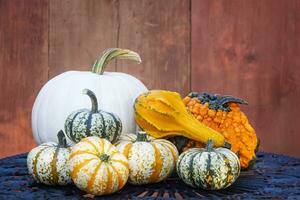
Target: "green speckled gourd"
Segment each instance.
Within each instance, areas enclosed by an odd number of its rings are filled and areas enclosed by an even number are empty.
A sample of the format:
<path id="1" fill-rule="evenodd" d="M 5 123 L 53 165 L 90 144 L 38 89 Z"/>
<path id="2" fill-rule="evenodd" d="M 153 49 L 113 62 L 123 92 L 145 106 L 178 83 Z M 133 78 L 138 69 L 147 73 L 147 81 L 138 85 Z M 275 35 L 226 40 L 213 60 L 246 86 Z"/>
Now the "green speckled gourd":
<path id="1" fill-rule="evenodd" d="M 62 130 L 58 134 L 58 138 L 59 142 L 58 144 L 53 142 L 44 143 L 33 149 L 29 152 L 27 159 L 27 165 L 29 173 L 34 179 L 37 183 L 43 183 L 47 185 L 66 185 L 71 183 L 71 179 L 69 171 L 67 164 L 70 154 L 70 150 L 67 145 L 65 136 Z"/>
<path id="2" fill-rule="evenodd" d="M 231 185 L 238 177 L 240 173 L 240 164 L 238 156 L 227 148 L 222 148 L 213 149 L 213 141 L 209 140 L 205 149 L 203 148 L 192 148 L 186 151 L 179 156 L 176 167 L 178 176 L 187 184 L 191 186 L 196 188 L 200 188 L 208 190 L 216 190 L 225 188 Z"/>
<path id="3" fill-rule="evenodd" d="M 96 96 L 91 90 L 85 89 L 84 88 L 83 93 L 89 96 L 91 100 L 92 106 L 91 110 L 87 109 L 82 109 L 72 112 L 67 118 L 65 122 L 65 132 L 69 139 L 76 143 L 77 143 L 82 139 L 86 137 L 93 136 L 97 136 L 101 138 L 105 138 L 111 142 L 115 142 L 118 138 L 122 130 L 122 124 L 120 118 L 116 115 L 112 113 L 103 111 L 98 109 L 98 104 Z"/>

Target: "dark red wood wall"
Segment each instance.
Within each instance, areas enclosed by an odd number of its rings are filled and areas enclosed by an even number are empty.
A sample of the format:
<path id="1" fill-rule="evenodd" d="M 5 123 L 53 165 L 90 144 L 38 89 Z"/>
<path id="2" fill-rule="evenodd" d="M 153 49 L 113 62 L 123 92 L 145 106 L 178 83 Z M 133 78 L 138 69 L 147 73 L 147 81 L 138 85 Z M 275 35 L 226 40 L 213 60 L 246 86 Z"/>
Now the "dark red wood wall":
<path id="1" fill-rule="evenodd" d="M 0 0 L 0 157 L 2 157 L 30 150 L 35 145 L 31 131 L 31 111 L 34 99 L 40 88 L 48 80 L 48 24 L 49 20 L 48 15 L 48 1 L 42 0 L 32 0 L 28 1 L 14 0 Z"/>
<path id="2" fill-rule="evenodd" d="M 296 0 L 248 0 L 244 1 L 234 0 L 114 0 L 91 0 L 87 1 L 75 0 L 0 0 L 0 157 L 28 151 L 35 145 L 32 136 L 30 118 L 34 99 L 42 85 L 49 79 L 67 70 L 90 70 L 90 66 L 102 50 L 109 47 L 116 47 L 128 48 L 139 52 L 143 60 L 142 66 L 131 62 L 119 61 L 111 63 L 108 70 L 130 73 L 144 82 L 149 89 L 161 88 L 177 91 L 184 95 L 192 91 L 206 91 L 224 94 L 231 94 L 248 100 L 249 106 L 242 106 L 256 129 L 261 141 L 261 150 L 300 156 L 298 127 L 300 107 L 300 2 Z"/>
<path id="3" fill-rule="evenodd" d="M 298 127 L 300 120 L 300 44 L 300 1 L 294 0 L 251 0 L 247 1 L 232 0 L 228 1 L 192 0 L 192 52 L 191 56 L 192 60 L 191 86 L 192 90 L 216 92 L 223 94 L 232 94 L 245 99 L 249 102 L 249 106 L 242 106 L 257 130 L 261 143 L 262 150 L 300 156 L 300 133 Z"/>

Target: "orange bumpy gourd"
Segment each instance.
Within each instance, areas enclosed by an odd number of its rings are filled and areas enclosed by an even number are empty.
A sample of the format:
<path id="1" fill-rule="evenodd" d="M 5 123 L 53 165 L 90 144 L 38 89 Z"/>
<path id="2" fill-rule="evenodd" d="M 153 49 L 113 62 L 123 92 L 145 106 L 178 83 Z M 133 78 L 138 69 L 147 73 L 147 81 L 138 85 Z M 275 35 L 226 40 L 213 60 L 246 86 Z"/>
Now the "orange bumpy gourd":
<path id="1" fill-rule="evenodd" d="M 221 133 L 225 138 L 232 146 L 232 150 L 240 155 L 241 167 L 245 169 L 251 166 L 254 162 L 256 157 L 255 155 L 258 145 L 258 140 L 254 129 L 249 122 L 247 117 L 240 109 L 239 104 L 247 104 L 247 102 L 241 99 L 232 96 L 228 96 L 214 95 L 207 93 L 197 93 L 193 92 L 186 97 L 183 100 L 187 108 L 199 121 L 208 126 Z M 186 140 L 183 150 L 193 147 L 204 147 L 201 143 L 189 140 Z"/>

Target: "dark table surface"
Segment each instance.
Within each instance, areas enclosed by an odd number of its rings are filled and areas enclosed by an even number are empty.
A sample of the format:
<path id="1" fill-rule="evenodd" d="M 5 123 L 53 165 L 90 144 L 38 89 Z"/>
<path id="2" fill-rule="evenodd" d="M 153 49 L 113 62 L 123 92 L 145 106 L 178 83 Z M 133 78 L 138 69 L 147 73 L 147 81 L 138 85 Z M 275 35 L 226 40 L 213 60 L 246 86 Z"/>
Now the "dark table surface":
<path id="1" fill-rule="evenodd" d="M 253 169 L 242 172 L 237 181 L 230 187 L 226 189 L 217 191 L 207 191 L 191 188 L 179 180 L 176 176 L 172 177 L 165 181 L 160 183 L 137 187 L 128 184 L 120 191 L 114 194 L 96 198 L 103 199 L 146 199 L 150 200 L 155 199 L 197 199 L 201 198 L 220 199 L 220 198 L 227 199 L 300 199 L 300 159 L 286 156 L 267 153 L 258 153 L 257 162 Z M 60 187 L 51 187 L 35 183 L 28 173 L 26 165 L 26 158 L 27 154 L 21 154 L 0 160 L 0 199 L 63 199 L 86 199 L 92 197 L 77 189 L 74 185 Z"/>

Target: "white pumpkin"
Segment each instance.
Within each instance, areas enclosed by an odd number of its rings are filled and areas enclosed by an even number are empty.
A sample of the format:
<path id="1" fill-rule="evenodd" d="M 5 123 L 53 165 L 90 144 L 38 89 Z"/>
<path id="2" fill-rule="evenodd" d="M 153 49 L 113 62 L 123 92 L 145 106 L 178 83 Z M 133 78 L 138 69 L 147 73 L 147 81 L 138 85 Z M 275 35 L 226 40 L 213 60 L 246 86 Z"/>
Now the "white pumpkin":
<path id="1" fill-rule="evenodd" d="M 103 72 L 106 64 L 111 60 L 115 58 L 124 59 L 128 59 L 140 62 L 142 62 L 138 54 L 132 51 L 124 49 L 113 48 L 111 49 L 107 49 L 99 59 L 95 63 L 91 72 L 85 71 L 69 71 L 56 76 L 45 84 L 39 93 L 34 103 L 32 113 L 32 125 L 33 135 L 37 143 L 40 144 L 46 142 L 57 142 L 56 133 L 63 128 L 67 116 L 77 109 L 90 107 L 90 101 L 88 97 L 82 94 L 82 90 L 86 88 L 92 90 L 99 99 L 99 109 L 114 113 L 120 117 L 123 126 L 122 133 L 136 132 L 137 127 L 134 118 L 133 104 L 137 96 L 147 91 L 147 89 L 141 81 L 130 75 L 124 73 L 114 72 Z M 68 143 L 72 145 L 72 143 L 68 138 Z"/>

